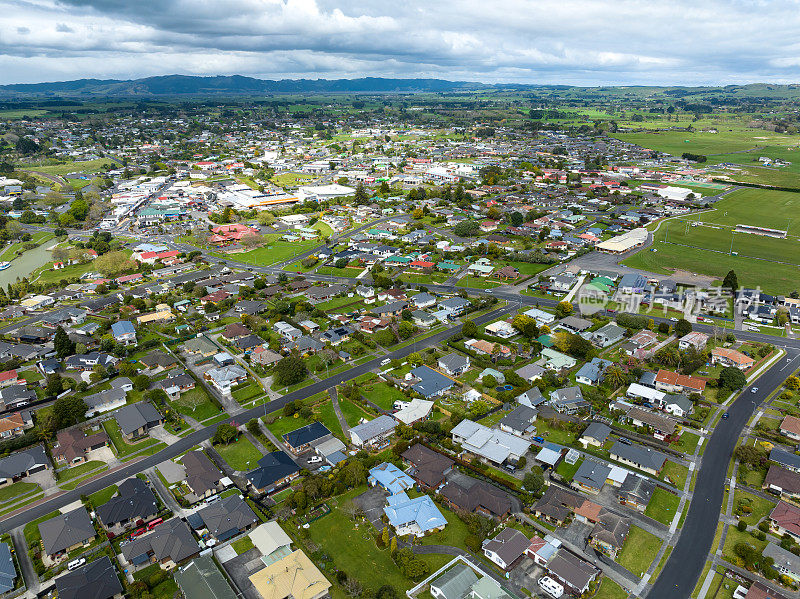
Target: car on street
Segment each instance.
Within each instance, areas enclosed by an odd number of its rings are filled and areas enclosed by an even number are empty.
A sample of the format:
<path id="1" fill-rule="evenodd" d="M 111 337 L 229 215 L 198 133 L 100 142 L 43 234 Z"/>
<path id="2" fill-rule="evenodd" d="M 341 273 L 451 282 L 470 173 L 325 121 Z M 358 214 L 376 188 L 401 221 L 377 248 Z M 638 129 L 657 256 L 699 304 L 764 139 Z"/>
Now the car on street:
<path id="1" fill-rule="evenodd" d="M 752 393 L 756 393 L 758 391 L 758 387 L 752 387 L 750 391 Z"/>
<path id="2" fill-rule="evenodd" d="M 729 418 L 729 414 L 728 412 L 724 412 L 722 415 L 722 419 L 727 419 Z"/>

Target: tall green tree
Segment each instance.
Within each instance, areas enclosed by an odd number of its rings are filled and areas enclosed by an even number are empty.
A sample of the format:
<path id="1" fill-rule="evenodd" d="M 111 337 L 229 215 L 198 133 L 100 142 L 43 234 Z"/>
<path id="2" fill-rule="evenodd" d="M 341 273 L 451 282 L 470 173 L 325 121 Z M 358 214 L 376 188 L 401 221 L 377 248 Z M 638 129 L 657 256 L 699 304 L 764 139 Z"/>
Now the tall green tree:
<path id="1" fill-rule="evenodd" d="M 63 328 L 59 326 L 56 331 L 54 338 L 54 348 L 58 358 L 62 359 L 75 353 L 75 343 L 70 340 Z"/>
<path id="2" fill-rule="evenodd" d="M 739 288 L 737 275 L 734 270 L 730 270 L 726 275 L 723 280 L 722 287 L 730 290 L 732 294 Z"/>

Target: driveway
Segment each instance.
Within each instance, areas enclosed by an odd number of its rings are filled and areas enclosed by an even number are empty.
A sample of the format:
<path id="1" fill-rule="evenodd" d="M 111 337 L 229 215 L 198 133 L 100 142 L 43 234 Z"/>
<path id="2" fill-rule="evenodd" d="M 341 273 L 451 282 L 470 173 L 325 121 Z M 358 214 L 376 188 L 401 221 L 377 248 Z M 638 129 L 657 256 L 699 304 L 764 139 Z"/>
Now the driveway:
<path id="1" fill-rule="evenodd" d="M 580 548 L 585 548 L 587 539 L 590 534 L 593 527 L 590 525 L 575 520 L 565 529 L 560 529 L 561 537 L 566 541 Z"/>
<path id="2" fill-rule="evenodd" d="M 520 589 L 534 590 L 538 588 L 537 583 L 538 579 L 545 574 L 544 569 L 536 564 L 530 557 L 524 557 L 517 567 L 510 571 L 508 583 L 514 591 L 520 592 Z"/>
<path id="3" fill-rule="evenodd" d="M 249 579 L 250 576 L 265 567 L 261 559 L 261 555 L 257 548 L 253 548 L 238 556 L 222 564 L 225 571 L 230 577 L 241 592 L 244 599 L 262 599 L 260 595 Z"/>
<path id="4" fill-rule="evenodd" d="M 26 478 L 26 482 L 32 482 L 38 484 L 43 490 L 46 496 L 47 495 L 58 492 L 58 488 L 52 470 L 48 469 L 31 474 Z"/>
<path id="5" fill-rule="evenodd" d="M 165 430 L 164 425 L 159 425 L 151 429 L 150 429 L 148 433 L 151 437 L 170 445 L 174 444 L 180 437 Z"/>
<path id="6" fill-rule="evenodd" d="M 378 487 L 372 487 L 360 495 L 354 498 L 356 505 L 362 509 L 366 518 L 370 521 L 377 531 L 382 531 L 385 526 L 381 519 L 384 514 L 383 508 L 386 504 L 386 492 Z"/>

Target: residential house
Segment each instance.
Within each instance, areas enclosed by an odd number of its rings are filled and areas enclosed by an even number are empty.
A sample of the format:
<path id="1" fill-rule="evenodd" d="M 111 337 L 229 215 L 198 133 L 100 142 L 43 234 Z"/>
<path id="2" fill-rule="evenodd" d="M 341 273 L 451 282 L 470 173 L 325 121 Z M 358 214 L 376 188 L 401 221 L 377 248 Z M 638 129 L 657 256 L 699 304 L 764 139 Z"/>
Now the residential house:
<path id="1" fill-rule="evenodd" d="M 215 494 L 223 488 L 222 481 L 224 476 L 219 470 L 211 461 L 204 452 L 198 450 L 186 452 L 180 459 L 184 469 L 184 479 L 191 492 L 199 499 L 208 497 Z"/>
<path id="2" fill-rule="evenodd" d="M 639 445 L 627 444 L 616 441 L 610 450 L 610 458 L 626 465 L 631 466 L 652 475 L 657 476 L 661 471 L 666 461 L 666 456 L 654 450 Z"/>
<path id="3" fill-rule="evenodd" d="M 795 441 L 800 441 L 800 418 L 790 415 L 785 416 L 780 425 L 779 430 L 781 434 Z"/>
<path id="4" fill-rule="evenodd" d="M 187 519 L 195 529 L 205 528 L 211 536 L 219 542 L 223 542 L 245 531 L 255 528 L 261 521 L 239 494 L 232 494 L 201 509 Z"/>
<path id="5" fill-rule="evenodd" d="M 383 508 L 384 513 L 388 519 L 389 524 L 399 536 L 412 535 L 419 537 L 423 536 L 427 533 L 442 530 L 447 524 L 447 520 L 441 513 L 429 495 L 424 495 L 411 499 L 406 493 L 401 491 L 388 497 L 387 501 L 388 505 Z"/>
<path id="6" fill-rule="evenodd" d="M 470 356 L 454 352 L 444 356 L 438 360 L 438 365 L 441 370 L 447 374 L 454 377 L 460 376 L 470 369 Z"/>
<path id="7" fill-rule="evenodd" d="M 413 488 L 415 482 L 413 478 L 393 464 L 385 462 L 376 466 L 369 470 L 368 483 L 372 486 L 379 486 L 392 495 L 403 492 Z"/>
<path id="8" fill-rule="evenodd" d="M 675 372 L 660 369 L 656 375 L 655 384 L 656 389 L 672 393 L 697 393 L 702 394 L 706 385 L 706 381 L 702 378 L 686 375 L 679 374 Z"/>
<path id="9" fill-rule="evenodd" d="M 509 494 L 489 483 L 468 477 L 459 477 L 448 481 L 439 490 L 439 495 L 445 504 L 452 509 L 460 510 L 470 513 L 475 513 L 500 520 L 503 520 L 511 514 L 513 508 Z"/>
<path id="10" fill-rule="evenodd" d="M 589 408 L 590 404 L 583 398 L 581 389 L 577 385 L 556 390 L 551 392 L 549 404 L 557 411 L 562 413 L 573 414 L 583 409 Z"/>
<path id="11" fill-rule="evenodd" d="M 530 442 L 514 435 L 500 430 L 490 429 L 481 424 L 465 419 L 457 425 L 451 431 L 453 442 L 462 446 L 462 454 L 473 455 L 486 462 L 500 466 L 507 464 L 516 464 L 521 457 L 525 455 L 530 447 Z"/>
<path id="12" fill-rule="evenodd" d="M 564 586 L 566 590 L 575 595 L 581 596 L 588 590 L 591 583 L 598 578 L 601 572 L 598 568 L 561 547 L 547 565 L 547 572 L 549 576 Z"/>
<path id="13" fill-rule="evenodd" d="M 25 420 L 20 412 L 14 412 L 0 415 L 0 439 L 8 439 L 22 435 L 28 426 Z"/>
<path id="14" fill-rule="evenodd" d="M 88 452 L 108 446 L 108 435 L 103 431 L 98 432 L 91 435 L 86 435 L 80 427 L 62 430 L 57 433 L 57 439 L 52 451 L 52 455 L 57 464 L 64 464 L 71 465 L 81 463 L 86 461 Z"/>
<path id="15" fill-rule="evenodd" d="M 777 465 L 771 465 L 763 482 L 762 488 L 789 500 L 797 500 L 800 496 L 800 474 Z"/>
<path id="16" fill-rule="evenodd" d="M 182 594 L 185 599 L 236 599 L 237 595 L 231 587 L 227 579 L 221 572 L 210 555 L 201 555 L 174 572 L 174 578 Z"/>
<path id="17" fill-rule="evenodd" d="M 283 441 L 292 454 L 298 455 L 311 448 L 312 445 L 327 439 L 332 436 L 331 432 L 320 422 L 313 422 L 307 425 L 286 433 L 282 437 Z"/>
<path id="18" fill-rule="evenodd" d="M 258 594 L 266 599 L 321 599 L 328 594 L 331 584 L 302 550 L 297 550 L 275 561 L 250 576 L 249 579 Z"/>
<path id="19" fill-rule="evenodd" d="M 624 338 L 625 329 L 614 323 L 609 323 L 596 330 L 592 335 L 592 341 L 601 347 L 608 347 L 620 341 Z"/>
<path id="20" fill-rule="evenodd" d="M 589 444 L 596 447 L 602 447 L 610 437 L 611 429 L 608 425 L 598 422 L 591 422 L 584 431 L 578 441 L 586 448 Z"/>
<path id="21" fill-rule="evenodd" d="M 426 399 L 441 396 L 455 385 L 455 381 L 427 366 L 423 365 L 415 368 L 406 375 L 405 379 L 409 381 L 416 381 L 411 385 L 411 389 L 421 395 Z"/>
<path id="22" fill-rule="evenodd" d="M 142 436 L 146 435 L 149 430 L 154 427 L 162 424 L 163 418 L 156 408 L 149 402 L 144 401 L 128 405 L 121 408 L 114 413 L 115 419 L 124 438 L 129 441 Z"/>
<path id="23" fill-rule="evenodd" d="M 125 320 L 114 322 L 111 326 L 111 333 L 115 341 L 116 342 L 122 345 L 135 345 L 137 342 L 135 329 L 132 322 Z"/>
<path id="24" fill-rule="evenodd" d="M 586 363 L 580 368 L 576 374 L 576 382 L 588 386 L 597 386 L 603 381 L 605 371 L 613 362 L 596 357 Z"/>
<path id="25" fill-rule="evenodd" d="M 364 422 L 350 428 L 349 432 L 351 440 L 356 447 L 363 447 L 373 449 L 377 449 L 386 446 L 389 439 L 393 436 L 398 423 L 395 419 L 390 416 L 383 414 L 372 420 Z"/>
<path id="26" fill-rule="evenodd" d="M 504 571 L 510 571 L 522 558 L 530 545 L 530 540 L 523 533 L 516 529 L 512 528 L 504 528 L 500 533 L 493 538 L 484 540 L 482 545 L 483 555 L 490 560 Z"/>
<path id="27" fill-rule="evenodd" d="M 651 499 L 657 485 L 648 478 L 632 474 L 629 474 L 622 483 L 616 490 L 617 498 L 622 505 L 626 505 L 640 512 L 644 512 Z"/>
<path id="28" fill-rule="evenodd" d="M 720 364 L 727 367 L 735 367 L 741 370 L 747 370 L 753 366 L 755 362 L 753 358 L 741 352 L 727 348 L 721 347 L 714 347 L 711 352 L 711 361 L 712 365 Z"/>
<path id="29" fill-rule="evenodd" d="M 504 416 L 498 423 L 500 430 L 521 437 L 530 437 L 535 431 L 533 424 L 537 416 L 537 411 L 529 406 L 524 405 L 520 405 Z"/>
<path id="30" fill-rule="evenodd" d="M 104 504 L 97 506 L 95 511 L 98 519 L 104 528 L 108 530 L 115 528 L 127 528 L 142 522 L 153 520 L 159 512 L 159 505 L 153 492 L 145 481 L 133 476 L 119 484 L 117 494 Z"/>
<path id="31" fill-rule="evenodd" d="M 796 582 L 800 581 L 800 556 L 797 555 L 772 542 L 768 542 L 767 547 L 763 550 L 762 555 L 766 558 L 771 558 L 773 561 L 773 566 L 780 574 L 788 577 Z"/>
<path id="32" fill-rule="evenodd" d="M 51 465 L 46 453 L 42 445 L 35 445 L 13 453 L 0 459 L 0 486 L 9 485 L 37 472 L 48 469 Z"/>
<path id="33" fill-rule="evenodd" d="M 412 477 L 418 486 L 424 490 L 432 490 L 439 489 L 446 481 L 446 474 L 451 471 L 454 464 L 453 460 L 417 442 L 401 455 L 404 462 L 410 466 L 406 474 Z"/>
<path id="34" fill-rule="evenodd" d="M 698 331 L 692 331 L 679 339 L 678 345 L 680 350 L 686 350 L 691 347 L 698 351 L 700 351 L 705 348 L 708 340 L 708 335 L 705 334 Z"/>
<path id="35" fill-rule="evenodd" d="M 170 570 L 186 560 L 197 557 L 200 552 L 200 547 L 187 524 L 179 518 L 172 518 L 154 527 L 152 531 L 133 539 L 121 547 L 124 560 L 136 568 L 142 567 L 156 563 L 164 570 Z"/>
<path id="36" fill-rule="evenodd" d="M 791 535 L 796 541 L 800 541 L 800 507 L 780 500 L 769 515 L 770 526 L 771 530 L 779 536 L 786 534 Z"/>
<path id="37" fill-rule="evenodd" d="M 97 533 L 86 509 L 82 506 L 65 514 L 61 514 L 38 524 L 38 527 L 45 553 L 52 559 L 56 559 L 80 547 L 87 547 L 95 537 Z"/>
<path id="38" fill-rule="evenodd" d="M 121 599 L 124 595 L 124 590 L 118 576 L 117 571 L 107 555 L 102 556 L 76 569 L 67 571 L 55 578 L 55 588 L 59 599 L 83 599 L 87 598 L 96 599 Z"/>

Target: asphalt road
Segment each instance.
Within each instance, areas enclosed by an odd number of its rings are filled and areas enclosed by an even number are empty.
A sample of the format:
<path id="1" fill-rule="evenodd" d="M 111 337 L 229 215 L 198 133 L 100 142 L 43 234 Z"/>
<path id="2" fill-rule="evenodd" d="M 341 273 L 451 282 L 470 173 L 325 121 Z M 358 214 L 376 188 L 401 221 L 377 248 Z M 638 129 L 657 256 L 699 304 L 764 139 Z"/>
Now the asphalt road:
<path id="1" fill-rule="evenodd" d="M 102 476 L 78 487 L 27 509 L 20 513 L 6 518 L 0 521 L 0 533 L 7 532 L 80 499 L 81 495 L 89 495 L 181 454 L 197 444 L 212 437 L 219 424 L 215 424 L 192 433 L 155 454 Z M 461 324 L 442 331 L 415 344 L 412 344 L 328 378 L 287 394 L 280 398 L 240 413 L 226 422 L 236 421 L 239 426 L 251 419 L 280 409 L 286 404 L 297 399 L 304 399 L 329 388 L 353 379 L 374 369 L 385 359 L 402 358 L 418 350 L 436 345 L 460 331 Z M 513 307 L 508 306 L 491 311 L 474 319 L 475 323 L 482 324 L 511 312 Z"/>
<path id="2" fill-rule="evenodd" d="M 678 540 L 663 569 L 648 595 L 648 599 L 680 599 L 690 597 L 708 559 L 719 520 L 727 469 L 739 435 L 756 409 L 800 364 L 800 350 L 789 349 L 786 357 L 777 362 L 754 383 L 758 388 L 757 393 L 751 393 L 748 388 L 728 407 L 729 419 L 720 420 L 710 438 L 702 459 L 688 513 Z"/>

